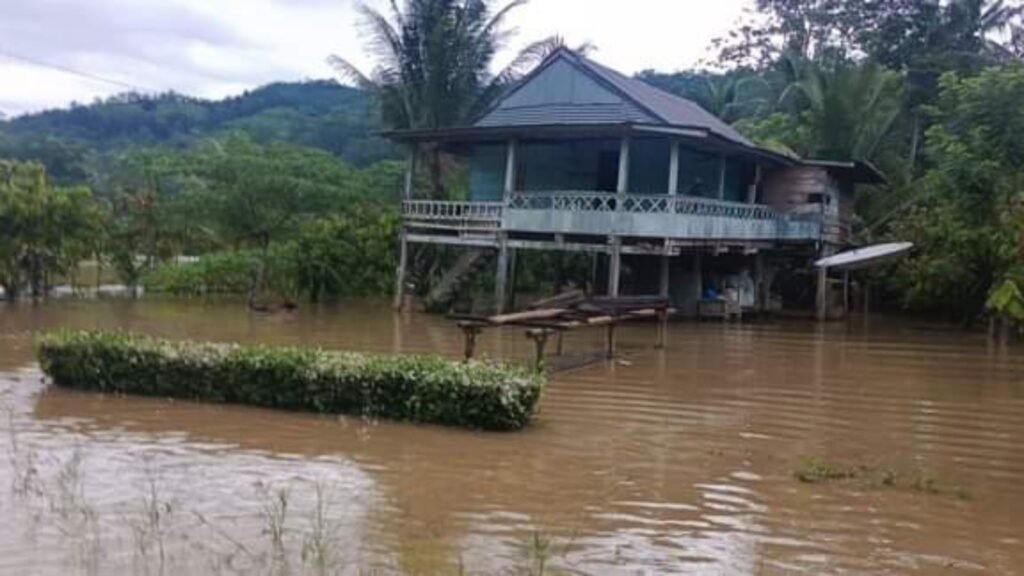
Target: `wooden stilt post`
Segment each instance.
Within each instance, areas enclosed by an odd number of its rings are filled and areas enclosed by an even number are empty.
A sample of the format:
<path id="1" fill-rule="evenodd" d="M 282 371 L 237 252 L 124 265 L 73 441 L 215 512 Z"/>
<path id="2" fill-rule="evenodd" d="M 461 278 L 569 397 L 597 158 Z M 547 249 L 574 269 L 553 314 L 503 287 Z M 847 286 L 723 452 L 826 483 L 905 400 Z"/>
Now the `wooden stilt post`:
<path id="1" fill-rule="evenodd" d="M 539 371 L 543 368 L 543 364 L 547 340 L 551 332 L 546 329 L 538 329 L 536 330 L 531 330 L 527 332 L 527 337 L 533 340 L 535 345 L 535 369 Z"/>
<path id="2" fill-rule="evenodd" d="M 696 296 L 695 301 L 696 305 L 695 316 L 700 319 L 701 310 L 700 309 L 704 294 L 703 275 L 703 256 L 701 252 L 695 252 L 693 260 L 693 268 L 692 273 L 695 278 Z"/>
<path id="3" fill-rule="evenodd" d="M 823 322 L 827 320 L 828 296 L 828 270 L 824 267 L 819 267 L 817 275 L 817 290 L 816 299 L 817 317 L 818 321 Z"/>
<path id="4" fill-rule="evenodd" d="M 620 142 L 620 148 L 617 187 L 618 200 L 617 205 L 617 210 L 622 210 L 625 198 L 628 193 L 630 180 L 630 160 L 631 144 L 630 139 L 627 135 Z M 620 237 L 614 236 L 610 238 L 609 262 L 608 295 L 614 297 L 619 296 L 621 264 L 621 245 L 622 241 Z"/>
<path id="5" fill-rule="evenodd" d="M 500 233 L 498 241 L 498 250 L 495 281 L 495 307 L 497 315 L 505 312 L 507 300 L 507 290 L 509 266 L 509 253 L 507 243 L 507 238 L 504 233 Z"/>
<path id="6" fill-rule="evenodd" d="M 400 233 L 400 248 L 399 261 L 396 273 L 396 281 L 393 306 L 395 310 L 401 311 L 404 306 L 404 301 L 405 279 L 408 260 L 408 242 L 404 228 Z"/>
<path id="7" fill-rule="evenodd" d="M 509 261 L 509 251 L 507 243 L 507 232 L 501 231 L 498 235 L 498 250 L 495 283 L 495 308 L 497 315 L 505 312 L 507 303 L 508 293 Z M 506 207 L 515 190 L 518 142 L 512 139 L 507 142 L 506 151 L 506 161 L 504 177 L 503 194 Z"/>
<path id="8" fill-rule="evenodd" d="M 768 307 L 768 293 L 765 276 L 765 268 L 764 253 L 759 250 L 755 256 L 755 290 L 756 308 L 758 313 L 762 314 L 766 312 Z"/>
<path id="9" fill-rule="evenodd" d="M 844 271 L 843 284 L 843 295 L 844 317 L 845 318 L 849 317 L 850 307 L 850 301 L 849 297 L 850 287 L 850 275 L 849 271 Z"/>
<path id="10" fill-rule="evenodd" d="M 516 310 L 516 288 L 518 277 L 518 251 L 513 248 L 508 249 L 509 285 L 505 310 Z"/>
<path id="11" fill-rule="evenodd" d="M 667 255 L 662 255 L 660 262 L 660 272 L 659 295 L 664 298 L 668 298 L 670 295 L 670 278 L 671 256 Z"/>
<path id="12" fill-rule="evenodd" d="M 480 326 L 472 324 L 460 324 L 464 337 L 464 360 L 467 362 L 473 358 L 475 353 L 476 340 L 482 330 Z"/>
<path id="13" fill-rule="evenodd" d="M 408 242 L 403 222 L 400 234 L 400 248 L 399 261 L 396 273 L 396 283 L 393 306 L 397 310 L 401 311 L 405 303 L 404 293 L 405 287 L 405 280 L 408 262 Z M 412 200 L 417 157 L 415 146 L 410 146 L 408 151 L 407 162 L 403 191 L 403 201 Z"/>
<path id="14" fill-rule="evenodd" d="M 608 288 L 608 295 L 612 297 L 618 297 L 620 289 L 621 263 L 621 239 L 617 237 L 611 238 L 610 250 Z"/>
<path id="15" fill-rule="evenodd" d="M 667 341 L 668 319 L 668 309 L 663 309 L 658 311 L 658 322 L 656 348 L 659 349 L 665 349 Z"/>
<path id="16" fill-rule="evenodd" d="M 661 257 L 660 284 L 659 295 L 664 298 L 670 298 L 671 257 L 667 253 Z M 658 311 L 658 322 L 656 348 L 661 349 L 665 348 L 667 337 L 667 329 L 668 313 L 666 308 Z M 668 248 L 666 246 L 666 253 Z"/>
<path id="17" fill-rule="evenodd" d="M 607 325 L 606 332 L 606 358 L 610 360 L 615 358 L 616 350 L 616 324 L 614 320 Z"/>

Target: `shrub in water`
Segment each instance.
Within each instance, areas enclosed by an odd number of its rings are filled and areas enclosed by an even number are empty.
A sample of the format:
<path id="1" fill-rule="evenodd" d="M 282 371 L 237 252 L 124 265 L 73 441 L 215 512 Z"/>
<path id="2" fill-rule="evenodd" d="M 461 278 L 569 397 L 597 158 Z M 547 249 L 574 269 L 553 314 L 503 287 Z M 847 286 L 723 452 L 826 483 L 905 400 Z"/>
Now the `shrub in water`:
<path id="1" fill-rule="evenodd" d="M 543 376 L 521 367 L 484 361 L 459 363 L 435 357 L 389 356 L 295 348 L 169 341 L 127 333 L 65 331 L 42 335 L 37 341 L 37 351 L 41 367 L 57 385 L 99 392 L 149 395 L 329 413 L 349 414 L 493 430 L 516 430 L 528 425 L 544 386 Z"/>

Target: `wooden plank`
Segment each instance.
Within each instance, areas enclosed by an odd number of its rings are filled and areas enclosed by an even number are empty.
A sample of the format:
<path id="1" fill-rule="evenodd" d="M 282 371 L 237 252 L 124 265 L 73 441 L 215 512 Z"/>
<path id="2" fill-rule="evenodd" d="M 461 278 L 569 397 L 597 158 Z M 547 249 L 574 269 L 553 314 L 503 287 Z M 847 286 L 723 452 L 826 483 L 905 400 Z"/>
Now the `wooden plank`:
<path id="1" fill-rule="evenodd" d="M 565 308 L 570 307 L 585 300 L 586 296 L 582 290 L 571 290 L 551 297 L 538 300 L 529 305 L 529 309 L 533 310 L 547 308 Z"/>
<path id="2" fill-rule="evenodd" d="M 500 325 L 532 320 L 538 320 L 554 318 L 566 313 L 566 309 L 559 308 L 550 309 L 532 310 L 521 312 L 491 316 L 487 319 L 491 324 Z"/>

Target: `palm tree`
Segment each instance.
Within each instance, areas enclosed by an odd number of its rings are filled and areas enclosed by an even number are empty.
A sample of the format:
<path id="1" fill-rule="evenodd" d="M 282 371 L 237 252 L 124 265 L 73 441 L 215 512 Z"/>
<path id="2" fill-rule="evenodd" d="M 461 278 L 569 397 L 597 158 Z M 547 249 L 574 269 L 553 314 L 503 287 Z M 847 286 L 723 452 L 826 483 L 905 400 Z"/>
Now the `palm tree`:
<path id="1" fill-rule="evenodd" d="M 726 123 L 732 124 L 743 118 L 759 114 L 769 103 L 765 95 L 771 91 L 768 83 L 759 75 L 752 73 L 746 74 L 740 72 L 714 76 L 706 75 L 701 89 L 693 97 L 700 106 Z"/>
<path id="2" fill-rule="evenodd" d="M 369 38 L 368 47 L 377 62 L 371 74 L 365 74 L 347 60 L 338 56 L 330 56 L 329 61 L 343 79 L 374 94 L 379 104 L 384 124 L 393 129 L 436 129 L 464 124 L 483 111 L 529 68 L 565 42 L 555 37 L 529 45 L 507 66 L 496 73 L 492 72 L 493 59 L 511 36 L 503 24 L 509 13 L 525 4 L 527 0 L 513 0 L 499 9 L 492 9 L 490 0 L 407 0 L 400 9 L 397 0 L 390 0 L 390 12 L 388 16 L 364 4 L 358 7 Z M 437 146 L 429 146 L 418 152 L 426 161 L 430 176 L 432 198 L 443 199 L 445 195 L 443 184 L 446 160 Z"/>
<path id="3" fill-rule="evenodd" d="M 803 153 L 811 157 L 830 159 L 876 160 L 890 137 L 902 111 L 903 95 L 903 82 L 899 75 L 873 63 L 868 63 L 857 66 L 842 64 L 827 68 L 811 63 L 805 63 L 800 69 L 800 78 L 784 91 L 780 99 L 783 106 L 795 104 L 803 109 L 802 116 L 809 126 L 811 139 Z"/>
<path id="4" fill-rule="evenodd" d="M 1024 6 L 1010 6 L 1003 0 L 953 0 L 945 7 L 940 28 L 937 32 L 937 41 L 950 55 L 968 59 L 980 58 L 988 61 L 1005 59 L 1009 54 L 1006 47 L 993 39 L 991 35 L 1006 31 L 1018 17 L 1024 14 Z"/>

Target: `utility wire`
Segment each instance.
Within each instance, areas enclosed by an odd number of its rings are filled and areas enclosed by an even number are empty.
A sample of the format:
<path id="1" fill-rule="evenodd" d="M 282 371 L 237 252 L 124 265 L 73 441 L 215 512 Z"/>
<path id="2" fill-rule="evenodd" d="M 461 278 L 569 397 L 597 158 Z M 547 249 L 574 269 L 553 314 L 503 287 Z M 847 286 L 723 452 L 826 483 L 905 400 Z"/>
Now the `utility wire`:
<path id="1" fill-rule="evenodd" d="M 0 47 L 0 56 L 5 56 L 11 59 L 40 67 L 48 68 L 87 79 L 116 86 L 138 92 L 144 92 L 157 93 L 159 91 L 124 82 L 65 66 L 48 62 L 16 53 L 4 48 Z"/>

